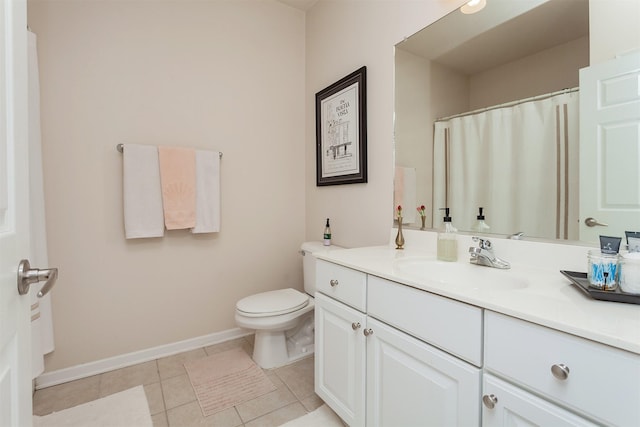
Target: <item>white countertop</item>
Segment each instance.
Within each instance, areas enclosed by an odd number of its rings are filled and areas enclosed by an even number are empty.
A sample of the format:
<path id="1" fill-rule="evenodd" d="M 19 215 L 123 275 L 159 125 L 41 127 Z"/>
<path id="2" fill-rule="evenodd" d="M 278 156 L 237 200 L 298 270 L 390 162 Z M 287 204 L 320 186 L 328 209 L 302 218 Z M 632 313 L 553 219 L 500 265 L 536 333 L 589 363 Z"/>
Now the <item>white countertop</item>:
<path id="1" fill-rule="evenodd" d="M 640 305 L 594 300 L 578 289 L 553 266 L 539 267 L 533 265 L 531 253 L 518 263 L 518 250 L 508 251 L 506 256 L 496 249 L 496 254 L 512 262 L 510 270 L 502 270 L 472 265 L 459 267 L 477 269 L 478 278 L 488 274 L 493 278 L 503 274 L 508 281 L 514 280 L 525 285 L 514 287 L 459 285 L 428 279 L 420 278 L 402 271 L 397 266 L 405 260 L 427 261 L 434 268 L 438 268 L 439 261 L 435 261 L 435 247 L 428 244 L 397 251 L 392 245 L 349 249 L 334 249 L 313 254 L 318 258 L 429 292 L 538 324 L 635 353 L 640 355 Z M 560 269 L 575 271 L 586 271 L 586 267 L 579 269 L 576 256 L 566 255 L 567 250 L 577 252 L 580 257 L 585 248 L 567 249 L 559 245 L 549 245 L 554 247 L 559 246 L 558 253 L 566 258 L 566 266 Z M 463 237 L 459 245 L 458 263 L 468 263 L 466 241 Z M 519 242 L 504 241 L 503 248 L 512 249 L 509 245 L 523 245 Z M 554 256 L 545 246 L 545 256 Z M 509 259 L 509 255 L 517 260 Z"/>

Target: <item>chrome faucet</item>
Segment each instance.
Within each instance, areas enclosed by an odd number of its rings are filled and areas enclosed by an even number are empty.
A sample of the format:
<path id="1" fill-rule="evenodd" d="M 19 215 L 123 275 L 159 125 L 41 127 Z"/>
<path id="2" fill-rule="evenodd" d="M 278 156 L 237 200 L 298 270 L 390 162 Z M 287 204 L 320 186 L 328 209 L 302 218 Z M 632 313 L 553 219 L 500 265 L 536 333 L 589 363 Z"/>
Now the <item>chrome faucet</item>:
<path id="1" fill-rule="evenodd" d="M 478 247 L 473 246 L 469 248 L 470 259 L 470 263 L 478 265 L 502 269 L 510 269 L 510 263 L 499 258 L 494 254 L 491 243 L 489 240 L 477 237 L 472 237 L 473 242 L 478 242 Z"/>

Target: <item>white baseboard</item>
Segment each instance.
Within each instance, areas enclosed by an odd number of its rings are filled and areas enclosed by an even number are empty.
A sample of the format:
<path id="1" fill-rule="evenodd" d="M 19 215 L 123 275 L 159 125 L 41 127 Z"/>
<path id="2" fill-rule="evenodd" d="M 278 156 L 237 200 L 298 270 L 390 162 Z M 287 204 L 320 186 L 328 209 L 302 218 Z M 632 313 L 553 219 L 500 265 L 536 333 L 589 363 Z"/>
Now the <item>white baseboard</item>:
<path id="1" fill-rule="evenodd" d="M 239 328 L 232 329 L 182 341 L 116 356 L 41 374 L 35 380 L 35 386 L 36 390 L 91 376 L 168 356 L 195 349 L 220 343 L 252 334 L 254 332 Z"/>

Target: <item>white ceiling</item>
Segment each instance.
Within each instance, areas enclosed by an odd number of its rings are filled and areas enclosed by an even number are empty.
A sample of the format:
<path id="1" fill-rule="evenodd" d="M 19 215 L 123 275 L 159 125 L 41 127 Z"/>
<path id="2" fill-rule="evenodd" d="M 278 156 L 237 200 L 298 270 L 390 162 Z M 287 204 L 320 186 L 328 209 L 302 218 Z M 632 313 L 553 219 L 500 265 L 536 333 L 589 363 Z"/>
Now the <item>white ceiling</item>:
<path id="1" fill-rule="evenodd" d="M 305 11 L 311 8 L 319 0 L 277 0 L 282 3 L 286 4 L 300 10 Z"/>
<path id="2" fill-rule="evenodd" d="M 588 0 L 554 0 L 546 2 L 517 17 L 500 24 L 504 19 L 503 15 L 512 13 L 519 5 L 525 10 L 530 7 L 526 4 L 542 3 L 538 0 L 520 0 L 516 3 L 511 0 L 487 0 L 487 8 L 475 15 L 465 15 L 456 11 L 405 40 L 397 47 L 415 54 L 433 60 L 467 74 L 472 74 L 549 48 L 588 35 L 589 19 Z"/>

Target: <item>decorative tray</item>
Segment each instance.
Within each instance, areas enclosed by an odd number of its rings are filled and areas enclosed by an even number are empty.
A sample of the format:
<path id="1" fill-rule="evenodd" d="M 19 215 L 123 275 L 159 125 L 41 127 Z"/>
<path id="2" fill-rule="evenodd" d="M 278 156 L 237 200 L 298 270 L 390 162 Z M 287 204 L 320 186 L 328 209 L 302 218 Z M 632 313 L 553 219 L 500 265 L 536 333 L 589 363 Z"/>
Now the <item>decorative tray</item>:
<path id="1" fill-rule="evenodd" d="M 614 290 L 606 291 L 590 287 L 587 277 L 587 273 L 561 270 L 559 271 L 570 280 L 575 286 L 586 294 L 595 299 L 600 300 L 636 304 L 640 304 L 640 295 L 626 293 L 620 290 L 619 287 Z"/>

